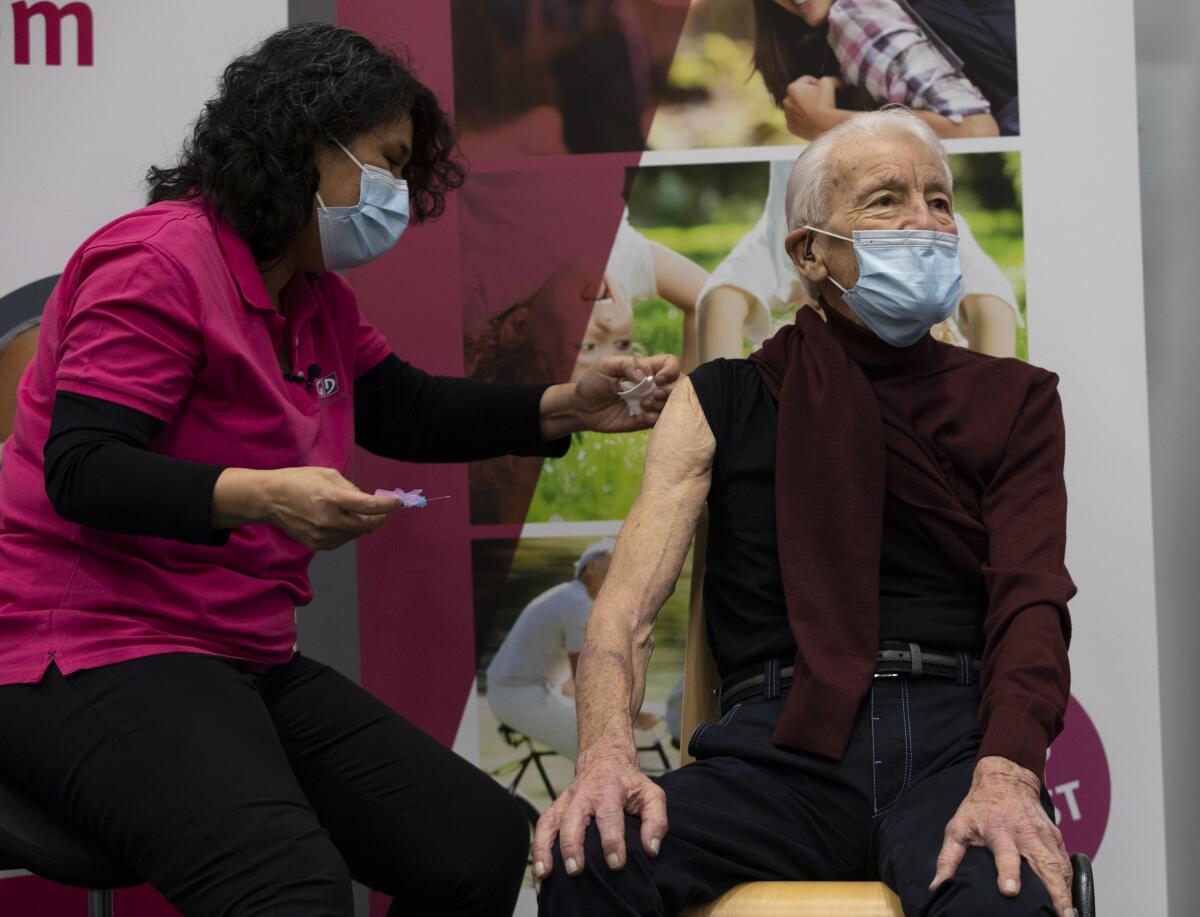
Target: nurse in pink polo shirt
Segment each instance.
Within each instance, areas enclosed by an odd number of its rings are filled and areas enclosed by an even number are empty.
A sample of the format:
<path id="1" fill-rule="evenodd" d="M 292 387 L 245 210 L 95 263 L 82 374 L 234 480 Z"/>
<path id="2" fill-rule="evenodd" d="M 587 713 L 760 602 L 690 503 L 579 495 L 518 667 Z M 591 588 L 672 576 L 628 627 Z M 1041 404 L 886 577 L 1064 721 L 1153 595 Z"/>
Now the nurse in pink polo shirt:
<path id="1" fill-rule="evenodd" d="M 504 387 L 429 376 L 401 361 L 362 316 L 350 288 L 334 270 L 363 264 L 394 246 L 407 224 L 435 217 L 463 177 L 450 127 L 433 94 L 390 52 L 343 28 L 309 24 L 281 31 L 229 66 L 175 167 L 150 170 L 151 204 L 100 229 L 72 256 L 45 310 L 38 352 L 20 387 L 16 417 L 0 474 L 0 768 L 113 849 L 185 914 L 352 915 L 350 877 L 402 898 L 404 914 L 511 915 L 528 850 L 528 823 L 500 787 L 349 681 L 295 652 L 294 607 L 312 597 L 306 570 L 313 551 L 337 547 L 384 524 L 397 502 L 362 492 L 346 479 L 353 444 L 405 461 L 467 461 L 505 454 L 560 455 L 575 429 L 625 430 L 654 421 L 679 371 L 671 357 L 605 360 L 573 385 Z M 656 378 L 642 418 L 632 419 L 616 394 L 618 380 Z"/>

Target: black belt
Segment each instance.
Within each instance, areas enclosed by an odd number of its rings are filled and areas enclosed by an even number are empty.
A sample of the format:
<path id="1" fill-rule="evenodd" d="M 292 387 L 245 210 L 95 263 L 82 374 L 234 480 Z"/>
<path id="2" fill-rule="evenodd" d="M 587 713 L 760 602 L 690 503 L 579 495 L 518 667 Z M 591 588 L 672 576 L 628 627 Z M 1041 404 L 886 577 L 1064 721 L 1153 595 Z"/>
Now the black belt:
<path id="1" fill-rule="evenodd" d="M 932 677 L 953 680 L 963 686 L 978 682 L 980 659 L 968 652 L 925 649 L 918 644 L 886 641 L 879 646 L 874 678 L 895 677 L 921 678 Z M 723 680 L 718 695 L 722 715 L 734 704 L 760 696 L 770 699 L 779 697 L 792 681 L 793 667 L 789 660 L 773 659 L 758 665 L 742 669 Z"/>

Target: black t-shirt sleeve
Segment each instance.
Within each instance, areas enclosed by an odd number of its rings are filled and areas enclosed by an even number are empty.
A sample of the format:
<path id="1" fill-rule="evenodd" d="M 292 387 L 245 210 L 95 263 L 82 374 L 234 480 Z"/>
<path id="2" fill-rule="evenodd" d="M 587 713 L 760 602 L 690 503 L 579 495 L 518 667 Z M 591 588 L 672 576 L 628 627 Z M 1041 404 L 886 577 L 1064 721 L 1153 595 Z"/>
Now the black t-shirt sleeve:
<path id="1" fill-rule="evenodd" d="M 720 480 L 724 465 L 723 452 L 729 441 L 737 406 L 745 404 L 742 391 L 747 361 L 718 358 L 699 366 L 690 373 L 689 377 L 716 443 L 713 461 L 713 482 Z"/>
<path id="2" fill-rule="evenodd" d="M 149 443 L 163 422 L 147 414 L 103 399 L 61 391 L 56 396 L 48 439 L 44 451 L 46 493 L 58 514 L 69 521 L 122 534 L 152 536 L 203 545 L 220 546 L 228 540 L 230 531 L 211 528 L 213 488 L 224 467 L 175 459 L 149 450 Z"/>
<path id="3" fill-rule="evenodd" d="M 385 457 L 416 462 L 459 462 L 480 460 L 508 454 L 526 456 L 559 457 L 565 454 L 570 444 L 570 437 L 546 442 L 541 434 L 540 401 L 546 385 L 486 384 L 463 379 L 430 375 L 390 354 L 355 381 L 354 392 L 356 443 L 369 451 Z"/>

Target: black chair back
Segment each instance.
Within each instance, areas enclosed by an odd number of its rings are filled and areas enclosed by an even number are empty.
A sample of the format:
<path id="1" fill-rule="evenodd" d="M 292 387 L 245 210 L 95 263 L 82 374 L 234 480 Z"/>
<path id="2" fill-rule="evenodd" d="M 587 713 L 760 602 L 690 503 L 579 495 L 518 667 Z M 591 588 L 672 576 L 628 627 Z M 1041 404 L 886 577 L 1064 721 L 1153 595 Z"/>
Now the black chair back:
<path id="1" fill-rule="evenodd" d="M 85 888 L 123 888 L 140 884 L 143 880 L 117 857 L 95 840 L 50 810 L 5 773 L 0 772 L 0 868 L 25 870 L 63 884 Z"/>

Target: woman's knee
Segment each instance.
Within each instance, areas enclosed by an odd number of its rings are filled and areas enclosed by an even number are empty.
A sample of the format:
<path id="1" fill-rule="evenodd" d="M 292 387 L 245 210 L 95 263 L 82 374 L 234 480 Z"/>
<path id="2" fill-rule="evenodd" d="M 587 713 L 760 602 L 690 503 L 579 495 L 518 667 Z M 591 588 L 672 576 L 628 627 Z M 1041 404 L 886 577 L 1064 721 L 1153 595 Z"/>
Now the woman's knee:
<path id="1" fill-rule="evenodd" d="M 344 858 L 327 835 L 322 832 L 296 840 L 289 851 L 278 851 L 271 857 L 248 857 L 237 872 L 212 876 L 208 893 L 202 895 L 204 904 L 190 900 L 174 902 L 186 913 L 220 913 L 245 917 L 281 914 L 319 914 L 325 917 L 353 917 L 354 911 L 350 871 Z M 219 900 L 223 906 L 212 906 Z"/>
<path id="2" fill-rule="evenodd" d="M 505 895 L 510 893 L 515 896 L 528 861 L 532 826 L 531 820 L 519 803 L 501 789 L 498 796 L 490 802 L 488 816 L 478 829 L 474 841 L 475 855 L 467 858 L 472 874 L 469 879 L 482 895 Z"/>
<path id="3" fill-rule="evenodd" d="M 369 884 L 396 898 L 397 905 L 407 902 L 411 905 L 414 892 L 411 883 L 403 878 L 415 865 L 422 878 L 419 904 L 436 908 L 440 912 L 468 915 L 510 915 L 515 905 L 528 860 L 531 822 L 517 802 L 489 778 L 489 792 L 471 792 L 461 812 L 448 816 L 441 828 L 430 828 L 427 846 L 422 851 L 398 850 L 397 855 L 408 861 L 406 865 L 396 864 L 386 876 L 368 877 Z"/>

